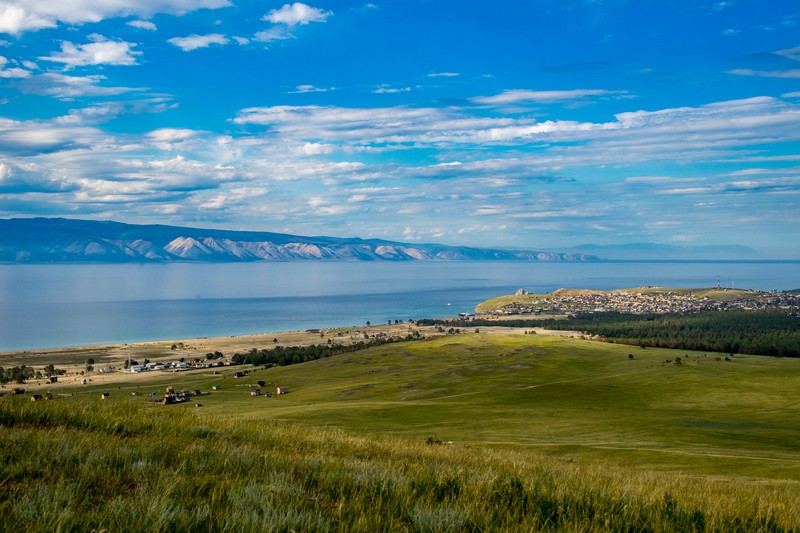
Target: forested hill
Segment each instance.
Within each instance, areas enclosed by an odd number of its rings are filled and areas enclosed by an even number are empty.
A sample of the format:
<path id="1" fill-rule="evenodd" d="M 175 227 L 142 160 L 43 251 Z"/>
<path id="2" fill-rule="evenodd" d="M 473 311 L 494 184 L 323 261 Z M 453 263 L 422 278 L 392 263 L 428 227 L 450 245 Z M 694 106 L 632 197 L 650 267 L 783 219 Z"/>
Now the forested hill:
<path id="1" fill-rule="evenodd" d="M 321 237 L 308 237 L 277 233 L 221 230 L 157 225 L 135 225 L 106 221 L 92 221 L 57 218 L 31 218 L 27 219 L 0 219 L 0 262 L 155 262 L 188 261 L 224 262 L 261 261 L 326 260 L 364 261 L 467 260 L 564 261 L 583 261 L 597 259 L 592 255 L 525 250 L 505 250 L 449 246 L 434 244 L 412 244 L 372 239 Z"/>

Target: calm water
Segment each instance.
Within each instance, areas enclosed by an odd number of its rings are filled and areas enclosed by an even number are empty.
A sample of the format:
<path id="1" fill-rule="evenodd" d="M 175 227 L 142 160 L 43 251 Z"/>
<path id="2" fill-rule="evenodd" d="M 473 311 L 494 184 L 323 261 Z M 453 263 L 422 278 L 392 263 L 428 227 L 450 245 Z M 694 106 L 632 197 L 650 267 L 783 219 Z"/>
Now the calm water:
<path id="1" fill-rule="evenodd" d="M 246 334 L 324 327 L 349 326 L 428 317 L 445 317 L 472 310 L 478 302 L 522 288 L 534 292 L 548 292 L 561 287 L 609 289 L 648 285 L 687 287 L 707 287 L 715 285 L 719 274 L 724 286 L 769 290 L 800 289 L 800 263 L 673 263 L 667 262 L 553 263 L 451 262 L 379 263 L 297 263 L 110 265 L 0 265 L 0 351 L 95 344 Z"/>

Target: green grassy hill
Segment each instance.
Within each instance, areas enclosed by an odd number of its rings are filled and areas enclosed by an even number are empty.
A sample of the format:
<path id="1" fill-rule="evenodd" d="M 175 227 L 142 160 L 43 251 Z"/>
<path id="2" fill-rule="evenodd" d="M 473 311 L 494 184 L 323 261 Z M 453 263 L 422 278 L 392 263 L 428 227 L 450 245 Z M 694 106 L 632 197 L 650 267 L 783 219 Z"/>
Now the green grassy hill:
<path id="1" fill-rule="evenodd" d="M 75 395 L 40 403 L 9 397 L 0 400 L 0 480 L 0 529 L 53 530 L 81 527 L 142 530 L 223 529 L 406 531 L 630 530 L 665 531 L 795 530 L 800 522 L 800 360 L 739 356 L 727 361 L 717 355 L 638 348 L 559 337 L 471 334 L 389 345 L 288 367 L 253 369 L 242 379 L 201 370 L 157 377 L 146 385 L 121 385 L 103 402 L 96 387 L 74 390 Z M 208 391 L 214 383 L 222 388 L 197 400 L 204 406 L 151 404 L 143 394 L 167 386 Z M 277 397 L 250 397 L 250 386 L 259 381 L 290 387 L 291 393 Z"/>

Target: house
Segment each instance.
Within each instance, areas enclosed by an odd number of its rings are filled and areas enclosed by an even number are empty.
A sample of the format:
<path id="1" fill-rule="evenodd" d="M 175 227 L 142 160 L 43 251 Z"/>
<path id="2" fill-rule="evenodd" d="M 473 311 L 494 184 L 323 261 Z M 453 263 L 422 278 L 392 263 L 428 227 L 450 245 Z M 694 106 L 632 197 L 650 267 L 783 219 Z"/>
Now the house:
<path id="1" fill-rule="evenodd" d="M 261 394 L 261 389 L 257 387 L 254 387 L 250 389 L 250 395 L 254 397 L 256 396 L 260 396 Z"/>
<path id="2" fill-rule="evenodd" d="M 284 386 L 285 387 L 279 387 L 281 386 L 277 387 L 276 392 L 277 395 L 287 394 L 289 392 L 289 388 Z"/>
<path id="3" fill-rule="evenodd" d="M 217 391 L 221 390 L 221 386 L 216 384 L 212 385 L 212 391 Z"/>
<path id="4" fill-rule="evenodd" d="M 41 400 L 42 400 L 42 396 L 37 394 L 35 394 L 31 396 L 31 401 L 34 402 Z"/>
<path id="5" fill-rule="evenodd" d="M 58 377 L 56 376 L 51 376 L 49 377 L 49 381 L 52 385 L 52 383 L 57 383 L 58 381 Z"/>
<path id="6" fill-rule="evenodd" d="M 102 393 L 100 397 L 102 401 L 110 397 L 110 393 Z"/>

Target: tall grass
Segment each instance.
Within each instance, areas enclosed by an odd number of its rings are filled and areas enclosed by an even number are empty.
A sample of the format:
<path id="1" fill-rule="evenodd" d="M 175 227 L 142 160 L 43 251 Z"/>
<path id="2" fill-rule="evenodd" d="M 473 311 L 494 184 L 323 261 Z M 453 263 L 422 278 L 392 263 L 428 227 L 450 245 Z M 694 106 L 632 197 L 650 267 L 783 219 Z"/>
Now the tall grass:
<path id="1" fill-rule="evenodd" d="M 730 479 L 696 478 L 667 473 L 643 473 L 639 470 L 564 462 L 531 452 L 432 444 L 379 437 L 357 437 L 344 431 L 270 422 L 238 422 L 205 417 L 182 406 L 149 406 L 121 400 L 90 405 L 73 398 L 34 403 L 14 398 L 2 398 L 0 410 L 0 531 L 631 531 L 791 531 L 800 528 L 800 491 L 795 483 L 730 483 Z"/>

